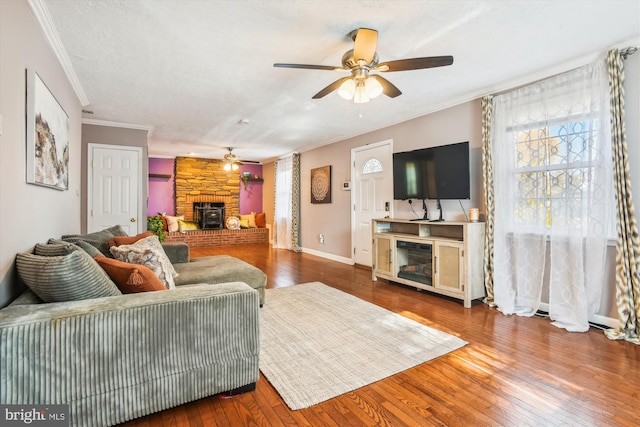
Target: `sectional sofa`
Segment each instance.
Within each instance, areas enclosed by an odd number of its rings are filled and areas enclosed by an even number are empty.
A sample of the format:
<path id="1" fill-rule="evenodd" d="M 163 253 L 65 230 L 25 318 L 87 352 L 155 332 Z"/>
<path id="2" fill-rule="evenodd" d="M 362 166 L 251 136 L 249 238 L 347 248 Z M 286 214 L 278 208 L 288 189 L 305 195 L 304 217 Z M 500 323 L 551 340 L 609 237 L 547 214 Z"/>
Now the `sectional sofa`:
<path id="1" fill-rule="evenodd" d="M 259 377 L 259 306 L 263 303 L 266 275 L 258 269 L 240 260 L 225 256 L 189 260 L 188 248 L 183 245 L 167 246 L 165 251 L 179 275 L 175 279 L 175 289 L 123 294 L 105 283 L 106 295 L 100 294 L 74 300 L 45 302 L 39 297 L 57 286 L 61 276 L 76 274 L 83 264 L 90 265 L 91 273 L 69 279 L 86 295 L 95 292 L 91 285 L 105 279 L 89 262 L 95 262 L 90 253 L 96 249 L 105 255 L 104 241 L 124 232 L 116 227 L 83 236 L 64 236 L 45 245 L 36 245 L 32 254 L 18 254 L 17 261 L 19 274 L 29 282 L 40 279 L 10 305 L 0 310 L 0 404 L 69 404 L 72 426 L 94 426 L 113 425 L 214 394 L 252 390 Z M 38 287 L 48 274 L 52 285 L 43 289 Z M 68 258 L 71 268 L 61 267 Z M 25 271 L 25 263 L 34 271 Z"/>

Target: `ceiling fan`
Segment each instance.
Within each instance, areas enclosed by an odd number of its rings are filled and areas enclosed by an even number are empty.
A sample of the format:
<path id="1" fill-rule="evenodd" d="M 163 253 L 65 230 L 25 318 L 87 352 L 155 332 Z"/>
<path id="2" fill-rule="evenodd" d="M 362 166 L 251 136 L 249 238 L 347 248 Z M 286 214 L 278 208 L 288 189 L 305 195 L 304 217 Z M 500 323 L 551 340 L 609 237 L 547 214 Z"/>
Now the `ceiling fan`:
<path id="1" fill-rule="evenodd" d="M 454 62 L 452 56 L 423 57 L 390 61 L 380 63 L 376 50 L 378 34 L 376 30 L 365 28 L 359 28 L 349 33 L 349 37 L 354 41 L 354 48 L 348 51 L 342 56 L 342 67 L 319 65 L 281 63 L 275 63 L 273 67 L 282 68 L 293 68 L 336 71 L 351 71 L 351 76 L 341 78 L 327 86 L 312 97 L 314 99 L 319 99 L 336 90 L 344 99 L 353 99 L 355 103 L 362 103 L 383 93 L 389 97 L 394 98 L 402 94 L 398 88 L 382 76 L 370 72 L 390 72 L 423 69 L 450 65 Z"/>
<path id="2" fill-rule="evenodd" d="M 247 163 L 255 164 L 259 164 L 260 162 L 248 160 L 240 160 L 236 155 L 232 153 L 233 147 L 226 147 L 229 153 L 224 154 L 224 159 L 225 163 L 224 167 L 223 167 L 225 171 L 238 170 L 240 165 Z"/>

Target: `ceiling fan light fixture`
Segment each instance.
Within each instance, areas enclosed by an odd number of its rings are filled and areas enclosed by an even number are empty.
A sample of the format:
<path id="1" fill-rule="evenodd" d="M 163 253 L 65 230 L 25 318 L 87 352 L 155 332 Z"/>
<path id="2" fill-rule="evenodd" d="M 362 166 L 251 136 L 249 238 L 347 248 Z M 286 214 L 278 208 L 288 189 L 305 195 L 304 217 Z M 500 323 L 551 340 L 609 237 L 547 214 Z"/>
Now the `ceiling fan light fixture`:
<path id="1" fill-rule="evenodd" d="M 373 99 L 379 96 L 383 92 L 383 88 L 376 78 L 371 76 L 366 79 L 365 84 L 365 88 L 369 98 Z"/>
<path id="2" fill-rule="evenodd" d="M 228 172 L 233 170 L 234 171 L 238 170 L 239 168 L 239 167 L 238 163 L 230 161 L 227 161 L 223 167 L 224 170 Z"/>
<path id="3" fill-rule="evenodd" d="M 356 87 L 355 92 L 353 99 L 354 103 L 364 103 L 369 102 L 370 99 L 367 90 L 363 81 L 359 81 Z"/>
<path id="4" fill-rule="evenodd" d="M 349 80 L 344 81 L 338 90 L 338 94 L 343 98 L 349 100 L 353 99 L 354 95 L 356 91 L 356 85 L 354 80 L 353 79 L 349 79 Z"/>

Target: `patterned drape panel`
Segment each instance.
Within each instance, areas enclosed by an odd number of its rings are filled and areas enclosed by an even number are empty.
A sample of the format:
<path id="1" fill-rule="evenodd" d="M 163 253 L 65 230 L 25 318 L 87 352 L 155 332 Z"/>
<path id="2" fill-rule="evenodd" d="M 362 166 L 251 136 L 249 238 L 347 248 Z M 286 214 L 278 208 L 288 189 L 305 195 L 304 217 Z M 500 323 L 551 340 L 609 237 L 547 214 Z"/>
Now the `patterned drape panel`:
<path id="1" fill-rule="evenodd" d="M 277 186 L 278 172 L 278 163 L 276 160 L 274 163 L 274 173 L 273 177 L 274 181 L 273 206 L 274 217 L 272 221 L 272 240 L 271 244 L 275 247 L 275 242 L 277 238 L 278 228 L 278 222 L 276 218 L 277 206 L 277 191 L 274 190 Z"/>
<path id="2" fill-rule="evenodd" d="M 616 278 L 616 293 L 620 324 L 619 329 L 606 331 L 606 336 L 612 339 L 623 339 L 640 345 L 640 326 L 639 322 L 640 312 L 640 245 L 632 198 L 629 171 L 627 146 L 624 123 L 624 91 L 623 87 L 624 75 L 623 63 L 617 48 L 608 52 L 607 61 L 610 85 L 611 111 L 612 150 L 614 165 L 614 182 L 616 195 L 617 231 Z"/>
<path id="3" fill-rule="evenodd" d="M 493 307 L 495 306 L 494 299 L 493 279 L 494 261 L 493 240 L 494 242 L 494 202 L 493 163 L 491 151 L 491 124 L 493 108 L 492 97 L 487 96 L 482 99 L 482 148 L 483 180 L 485 204 L 486 208 L 485 238 L 484 257 L 484 274 L 486 293 L 485 303 Z"/>
<path id="4" fill-rule="evenodd" d="M 291 244 L 293 252 L 301 252 L 299 235 L 300 227 L 300 153 L 294 153 L 292 157 L 292 221 Z"/>

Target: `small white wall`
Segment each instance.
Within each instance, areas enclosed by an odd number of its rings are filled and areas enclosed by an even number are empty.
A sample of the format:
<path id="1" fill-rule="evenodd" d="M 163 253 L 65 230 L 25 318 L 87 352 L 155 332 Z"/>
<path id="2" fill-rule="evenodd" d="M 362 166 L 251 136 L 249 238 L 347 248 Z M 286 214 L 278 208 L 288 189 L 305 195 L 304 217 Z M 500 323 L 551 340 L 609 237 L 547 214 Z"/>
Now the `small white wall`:
<path id="1" fill-rule="evenodd" d="M 14 266 L 15 257 L 18 252 L 30 251 L 37 242 L 45 242 L 50 238 L 80 232 L 81 140 L 81 106 L 61 66 L 53 53 L 26 1 L 0 1 L 0 105 L 0 114 L 2 118 L 2 131 L 0 137 L 0 307 L 4 306 L 18 295 L 21 289 Z M 61 105 L 69 117 L 69 191 L 62 191 L 26 183 L 26 120 L 25 116 L 26 68 L 35 70 Z"/>

